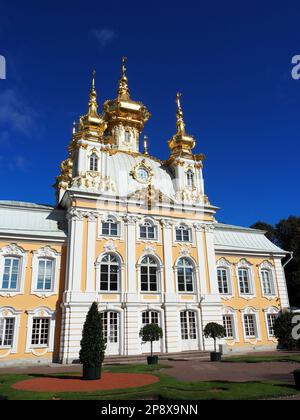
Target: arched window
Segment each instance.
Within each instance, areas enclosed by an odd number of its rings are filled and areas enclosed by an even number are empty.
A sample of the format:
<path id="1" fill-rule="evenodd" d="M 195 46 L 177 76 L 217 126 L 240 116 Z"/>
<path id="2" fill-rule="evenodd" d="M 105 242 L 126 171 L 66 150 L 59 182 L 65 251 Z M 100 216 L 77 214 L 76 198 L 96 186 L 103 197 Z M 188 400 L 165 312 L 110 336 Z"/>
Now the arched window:
<path id="1" fill-rule="evenodd" d="M 119 290 L 120 265 L 118 259 L 114 254 L 108 254 L 103 256 L 100 266 L 100 291 L 112 291 L 114 292 Z"/>
<path id="2" fill-rule="evenodd" d="M 152 222 L 150 221 L 145 221 L 140 227 L 140 238 L 142 239 L 146 239 L 150 240 L 152 239 L 156 239 L 156 229 Z"/>
<path id="3" fill-rule="evenodd" d="M 16 290 L 19 288 L 20 276 L 20 258 L 16 257 L 6 257 L 4 260 L 4 265 L 3 269 L 2 282 L 1 289 L 4 290 Z"/>
<path id="4" fill-rule="evenodd" d="M 112 217 L 108 217 L 102 224 L 102 235 L 105 236 L 112 236 L 114 237 L 118 236 L 119 232 L 118 231 L 118 224 L 114 218 Z"/>
<path id="5" fill-rule="evenodd" d="M 54 261 L 51 259 L 39 259 L 38 269 L 37 288 L 38 291 L 51 291 L 53 288 L 53 273 Z"/>
<path id="6" fill-rule="evenodd" d="M 141 263 L 141 291 L 150 292 L 157 292 L 158 290 L 158 265 L 156 261 L 153 257 L 149 256 L 145 257 L 144 257 Z"/>
<path id="7" fill-rule="evenodd" d="M 261 272 L 262 284 L 263 290 L 263 294 L 266 295 L 274 295 L 274 285 L 272 275 L 272 271 L 268 269 L 262 269 Z"/>
<path id="8" fill-rule="evenodd" d="M 131 134 L 129 130 L 126 130 L 125 133 L 125 141 L 126 143 L 130 143 L 131 139 Z"/>
<path id="9" fill-rule="evenodd" d="M 181 292 L 193 292 L 194 290 L 194 271 L 195 271 L 193 262 L 188 258 L 182 258 L 178 261 L 177 268 L 177 275 L 178 291 Z"/>
<path id="10" fill-rule="evenodd" d="M 97 172 L 98 170 L 98 156 L 94 153 L 93 153 L 90 158 L 90 171 L 92 171 Z"/>
<path id="11" fill-rule="evenodd" d="M 192 187 L 194 186 L 194 174 L 192 170 L 190 169 L 189 169 L 186 174 L 187 184 L 187 186 Z"/>
<path id="12" fill-rule="evenodd" d="M 190 242 L 191 240 L 191 233 L 190 229 L 186 226 L 184 225 L 182 225 L 176 228 L 176 241 L 181 242 Z"/>

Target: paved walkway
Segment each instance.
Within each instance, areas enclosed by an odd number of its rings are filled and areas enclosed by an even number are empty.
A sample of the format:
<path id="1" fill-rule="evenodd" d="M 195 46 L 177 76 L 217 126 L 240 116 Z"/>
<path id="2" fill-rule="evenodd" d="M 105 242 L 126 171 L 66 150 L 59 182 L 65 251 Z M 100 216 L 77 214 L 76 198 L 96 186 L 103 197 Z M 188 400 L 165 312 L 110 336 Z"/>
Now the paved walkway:
<path id="1" fill-rule="evenodd" d="M 276 381 L 288 383 L 294 383 L 292 371 L 299 367 L 299 364 L 295 363 L 284 362 L 248 363 L 219 363 L 188 361 L 178 361 L 176 362 L 166 362 L 163 364 L 169 364 L 172 368 L 162 369 L 162 372 L 172 376 L 179 380 L 186 381 L 225 381 L 236 382 L 259 381 L 267 380 L 272 381 Z"/>

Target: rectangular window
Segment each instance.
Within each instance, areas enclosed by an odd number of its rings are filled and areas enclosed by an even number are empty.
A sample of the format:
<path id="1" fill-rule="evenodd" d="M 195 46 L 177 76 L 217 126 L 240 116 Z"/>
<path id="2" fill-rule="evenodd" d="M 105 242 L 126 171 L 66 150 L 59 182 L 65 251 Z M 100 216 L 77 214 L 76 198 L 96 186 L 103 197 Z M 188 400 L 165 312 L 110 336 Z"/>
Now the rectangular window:
<path id="1" fill-rule="evenodd" d="M 4 268 L 2 282 L 2 289 L 5 290 L 17 290 L 19 285 L 20 260 L 19 258 L 5 258 L 4 264 Z"/>
<path id="2" fill-rule="evenodd" d="M 255 315 L 244 315 L 244 319 L 245 331 L 246 338 L 256 338 L 257 334 L 256 333 L 256 328 Z"/>
<path id="3" fill-rule="evenodd" d="M 114 237 L 118 236 L 118 224 L 116 223 L 108 222 L 104 222 L 106 223 L 102 223 L 102 235 L 105 236 L 114 236 Z"/>
<path id="4" fill-rule="evenodd" d="M 53 260 L 49 260 L 45 259 L 46 260 L 39 260 L 38 272 L 37 289 L 39 291 L 51 291 L 53 287 Z"/>
<path id="5" fill-rule="evenodd" d="M 238 272 L 239 279 L 240 293 L 243 294 L 251 294 L 250 280 L 249 275 L 249 270 L 247 269 L 239 269 Z"/>
<path id="6" fill-rule="evenodd" d="M 228 294 L 230 293 L 229 286 L 228 275 L 228 271 L 225 269 L 218 269 L 217 271 L 218 281 L 219 293 L 222 294 Z"/>
<path id="7" fill-rule="evenodd" d="M 273 295 L 274 293 L 273 283 L 272 281 L 271 274 L 269 270 L 262 270 L 261 273 L 263 285 L 263 291 L 264 295 Z"/>
<path id="8" fill-rule="evenodd" d="M 140 229 L 140 238 L 143 239 L 147 239 L 152 240 L 150 239 L 155 239 L 155 227 L 153 226 L 141 226 Z"/>
<path id="9" fill-rule="evenodd" d="M 277 315 L 275 314 L 267 314 L 267 318 L 268 330 L 269 336 L 272 337 L 274 336 L 274 325 Z"/>
<path id="10" fill-rule="evenodd" d="M 180 229 L 176 229 L 176 241 L 181 242 L 190 242 L 190 231 L 189 229 L 185 229 L 179 228 Z"/>
<path id="11" fill-rule="evenodd" d="M 223 324 L 225 331 L 225 338 L 229 339 L 233 339 L 234 338 L 233 329 L 233 316 L 231 315 L 224 315 L 223 318 Z"/>
<path id="12" fill-rule="evenodd" d="M 4 318 L 0 319 L 0 348 L 7 347 L 12 347 L 13 345 L 14 332 L 15 324 L 15 319 L 13 318 Z"/>
<path id="13" fill-rule="evenodd" d="M 48 346 L 49 340 L 50 323 L 50 319 L 48 318 L 33 318 L 32 325 L 32 334 L 31 345 L 38 346 Z"/>

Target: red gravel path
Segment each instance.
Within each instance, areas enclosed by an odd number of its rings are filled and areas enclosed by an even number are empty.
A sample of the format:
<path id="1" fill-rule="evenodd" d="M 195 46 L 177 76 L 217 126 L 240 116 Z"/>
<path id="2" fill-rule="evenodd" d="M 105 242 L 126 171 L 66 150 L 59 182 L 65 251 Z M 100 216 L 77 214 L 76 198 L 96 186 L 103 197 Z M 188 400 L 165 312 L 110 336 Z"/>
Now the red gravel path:
<path id="1" fill-rule="evenodd" d="M 153 375 L 147 374 L 114 373 L 113 373 L 102 373 L 102 379 L 93 381 L 85 381 L 80 378 L 77 379 L 75 376 L 69 377 L 68 376 L 62 377 L 41 377 L 18 382 L 12 386 L 14 389 L 26 391 L 43 392 L 85 392 L 103 390 L 110 390 L 137 387 L 153 384 L 159 381 L 159 378 Z"/>

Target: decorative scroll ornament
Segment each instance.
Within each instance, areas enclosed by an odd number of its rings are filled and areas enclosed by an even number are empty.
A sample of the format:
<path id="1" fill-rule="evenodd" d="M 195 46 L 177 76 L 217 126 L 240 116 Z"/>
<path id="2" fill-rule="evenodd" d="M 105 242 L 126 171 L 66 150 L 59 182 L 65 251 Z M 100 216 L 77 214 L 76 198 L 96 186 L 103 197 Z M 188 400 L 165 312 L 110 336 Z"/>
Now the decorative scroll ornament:
<path id="1" fill-rule="evenodd" d="M 156 250 L 154 246 L 148 245 L 146 247 L 145 245 L 144 252 L 144 253 L 149 254 L 155 254 L 156 252 Z"/>
<path id="2" fill-rule="evenodd" d="M 106 252 L 112 252 L 116 251 L 117 248 L 114 242 L 112 241 L 108 241 L 104 246 L 105 253 Z"/>
<path id="3" fill-rule="evenodd" d="M 94 190 L 98 192 L 100 191 L 105 192 L 109 192 L 116 193 L 116 187 L 114 183 L 110 179 L 110 177 L 104 176 L 98 173 L 87 172 L 87 173 L 74 179 L 71 187 L 76 187 L 81 190 Z"/>
<path id="4" fill-rule="evenodd" d="M 190 248 L 189 248 L 185 246 L 183 246 L 182 248 L 181 246 L 180 255 L 185 257 L 190 256 L 191 252 Z"/>

